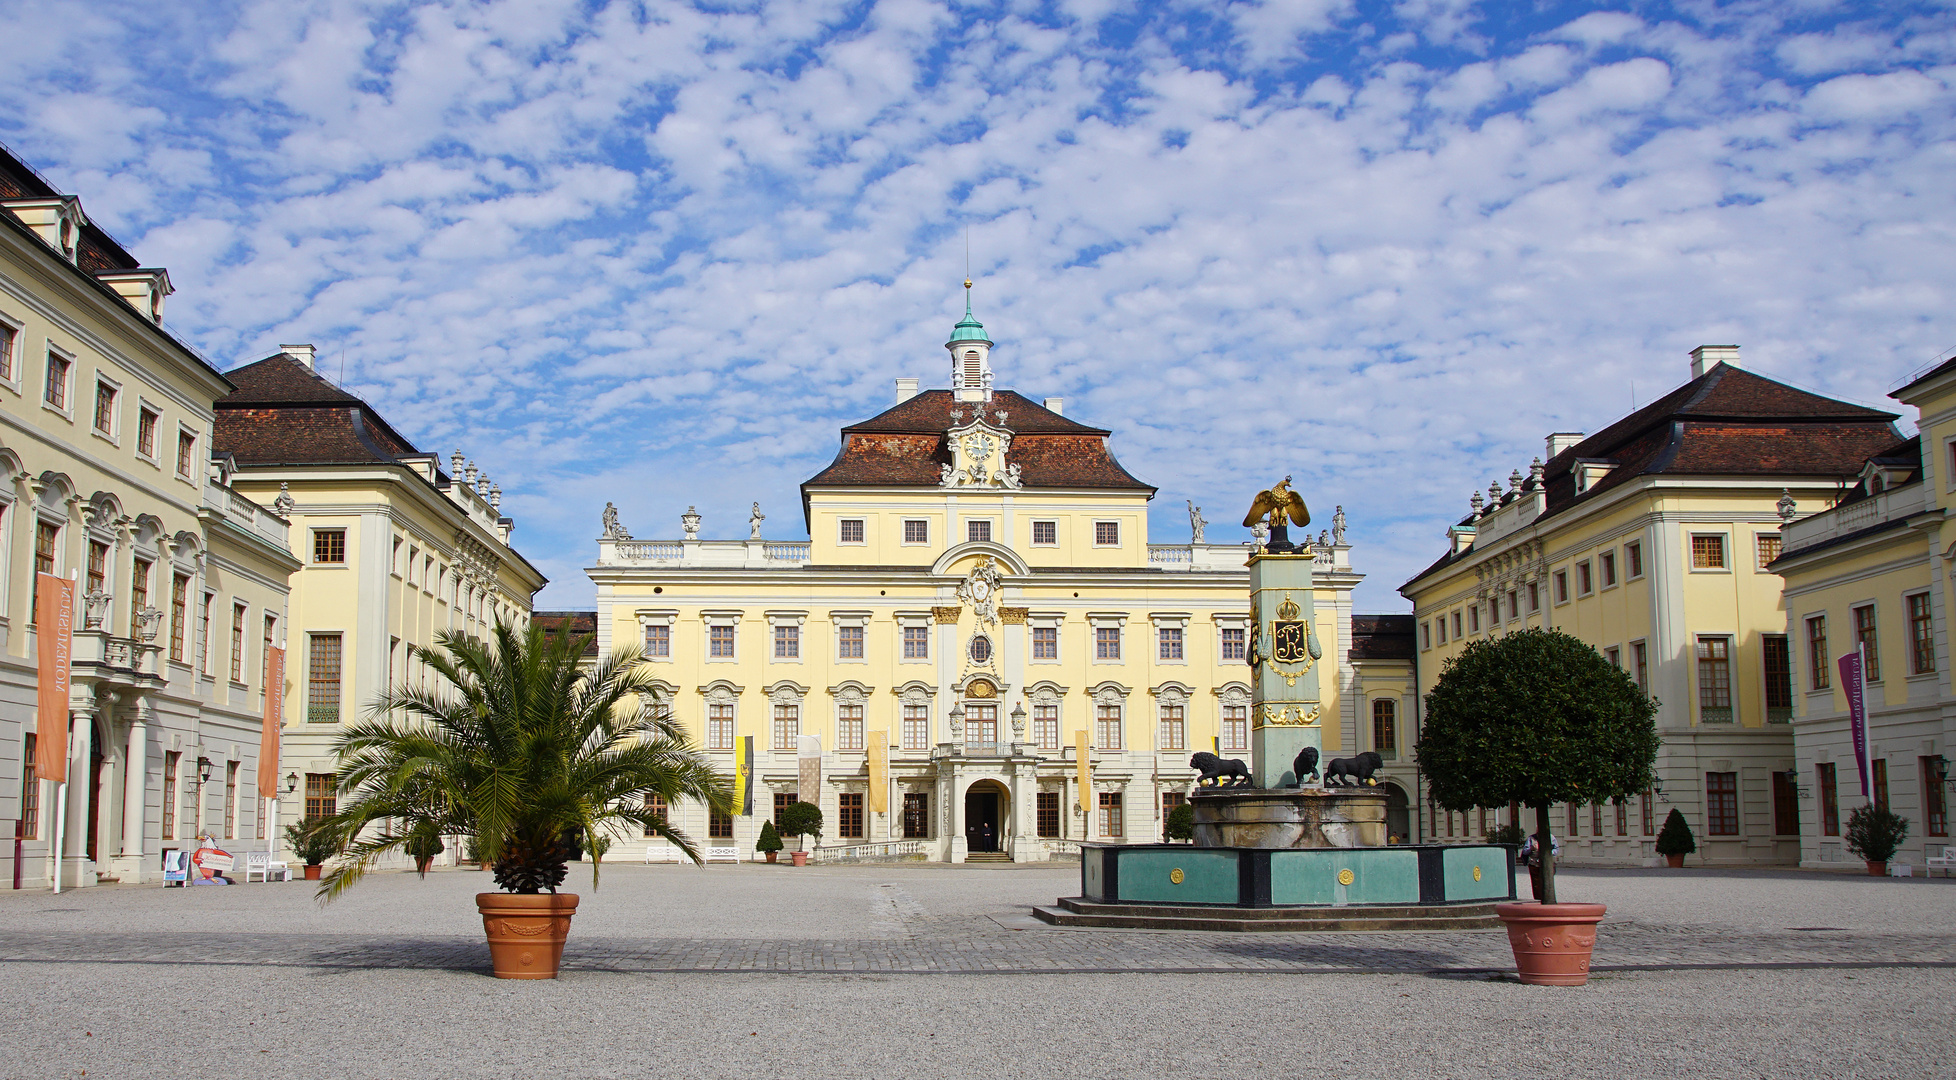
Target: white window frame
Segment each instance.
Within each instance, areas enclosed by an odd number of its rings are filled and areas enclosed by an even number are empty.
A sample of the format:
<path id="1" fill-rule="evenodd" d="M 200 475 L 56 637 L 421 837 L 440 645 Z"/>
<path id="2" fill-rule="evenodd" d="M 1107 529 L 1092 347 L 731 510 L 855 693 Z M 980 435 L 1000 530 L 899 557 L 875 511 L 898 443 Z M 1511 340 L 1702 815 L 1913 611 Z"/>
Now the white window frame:
<path id="1" fill-rule="evenodd" d="M 867 518 L 860 516 L 837 517 L 837 546 L 849 546 L 856 547 L 867 546 Z M 856 540 L 844 539 L 844 525 L 852 522 L 860 526 L 861 538 Z"/>
<path id="2" fill-rule="evenodd" d="M 736 664 L 740 663 L 739 636 L 738 629 L 743 613 L 739 611 L 701 611 L 700 616 L 702 627 L 702 662 L 710 664 Z M 732 655 L 724 657 L 711 656 L 712 629 L 721 626 L 732 628 Z"/>
<path id="3" fill-rule="evenodd" d="M 1708 574 L 1730 574 L 1734 572 L 1734 555 L 1731 530 L 1695 530 L 1688 533 L 1685 548 L 1686 570 L 1691 573 Z M 1715 536 L 1721 538 L 1723 560 L 1726 565 L 1719 567 L 1697 567 L 1695 556 L 1695 541 L 1700 536 L 1707 537 Z"/>
<path id="4" fill-rule="evenodd" d="M 834 639 L 834 644 L 831 653 L 834 662 L 845 664 L 868 664 L 870 651 L 868 628 L 871 621 L 871 613 L 862 611 L 832 611 L 829 616 Z M 842 635 L 841 631 L 845 626 L 862 629 L 863 653 L 862 657 L 843 657 L 840 651 Z"/>
<path id="5" fill-rule="evenodd" d="M 1091 546 L 1095 548 L 1112 549 L 1120 549 L 1123 545 L 1122 541 L 1124 530 L 1122 526 L 1123 522 L 1119 519 L 1095 519 L 1093 522 L 1094 532 Z M 1100 539 L 1100 529 L 1101 525 L 1110 525 L 1114 527 L 1116 540 L 1112 543 L 1103 543 Z"/>
<path id="6" fill-rule="evenodd" d="M 1063 663 L 1064 636 L 1063 632 L 1064 612 L 1029 612 L 1027 616 L 1026 663 L 1041 665 L 1057 665 Z M 1055 655 L 1051 658 L 1034 658 L 1032 642 L 1034 628 L 1054 630 L 1055 640 Z"/>
<path id="7" fill-rule="evenodd" d="M 178 479 L 194 485 L 198 482 L 198 447 L 202 442 L 202 432 L 192 426 L 179 421 L 177 428 L 178 438 L 173 446 L 173 474 Z M 187 463 L 188 473 L 175 469 L 176 459 L 181 457 L 182 438 L 186 435 L 191 438 L 191 455 Z"/>
<path id="8" fill-rule="evenodd" d="M 1090 627 L 1088 638 L 1088 660 L 1090 664 L 1104 666 L 1123 666 L 1128 662 L 1126 658 L 1128 652 L 1124 629 L 1129 617 L 1127 613 L 1105 612 L 1089 612 L 1086 617 Z M 1113 659 L 1101 659 L 1099 655 L 1099 645 L 1100 631 L 1107 628 L 1115 629 L 1119 635 L 1121 656 Z"/>
<path id="9" fill-rule="evenodd" d="M 1618 587 L 1622 581 L 1622 560 L 1619 552 L 1614 547 L 1598 552 L 1595 557 L 1596 591 L 1601 592 Z M 1607 577 L 1604 572 L 1606 564 L 1610 570 Z"/>
<path id="10" fill-rule="evenodd" d="M 647 609 L 635 612 L 636 620 L 639 630 L 639 642 L 643 648 L 648 628 L 655 626 L 665 626 L 667 630 L 668 655 L 662 657 L 646 652 L 642 658 L 648 663 L 674 663 L 676 625 L 679 613 L 676 609 Z"/>
<path id="11" fill-rule="evenodd" d="M 1247 665 L 1248 661 L 1250 616 L 1246 614 L 1216 614 L 1211 617 L 1216 631 L 1213 655 L 1217 664 L 1230 666 Z M 1244 631 L 1243 637 L 1245 656 L 1240 659 L 1226 659 L 1223 655 L 1223 633 L 1224 629 L 1235 629 Z M 1188 655 L 1185 638 L 1185 656 Z"/>
<path id="12" fill-rule="evenodd" d="M 1032 520 L 1029 527 L 1029 546 L 1036 547 L 1048 547 L 1055 548 L 1059 546 L 1059 523 L 1057 519 L 1051 519 L 1042 518 Z M 1053 539 L 1049 541 L 1041 541 L 1037 539 L 1039 525 L 1050 525 L 1053 529 Z"/>
<path id="13" fill-rule="evenodd" d="M 989 516 L 974 516 L 963 518 L 966 526 L 966 538 L 965 543 L 992 543 L 996 541 L 998 524 L 997 520 Z M 974 538 L 971 534 L 974 526 L 981 526 L 986 534 L 984 538 Z"/>
<path id="14" fill-rule="evenodd" d="M 61 416 L 72 423 L 74 418 L 75 395 L 74 390 L 80 369 L 79 358 L 77 354 L 54 343 L 53 339 L 47 339 L 43 350 L 42 381 L 35 391 L 42 408 Z M 67 363 L 63 396 L 65 407 L 55 406 L 46 400 L 47 373 L 50 357 L 58 356 Z"/>
<path id="15" fill-rule="evenodd" d="M 1574 561 L 1570 568 L 1576 577 L 1576 597 L 1581 598 L 1591 596 L 1596 592 L 1595 568 L 1590 558 Z"/>
<path id="16" fill-rule="evenodd" d="M 27 336 L 24 322 L 10 315 L 4 311 L 0 311 L 0 323 L 14 332 L 11 347 L 11 365 L 0 364 L 0 371 L 10 371 L 11 375 L 0 375 L 0 387 L 4 387 L 19 396 L 22 392 L 24 361 L 24 344 Z"/>
<path id="17" fill-rule="evenodd" d="M 165 416 L 163 407 L 138 394 L 137 403 L 139 429 L 132 438 L 132 450 L 137 459 L 146 462 L 159 469 L 161 468 L 161 459 L 153 446 L 151 452 L 146 453 L 142 450 L 140 438 L 141 417 L 146 414 L 155 416 L 155 436 L 159 439 L 165 428 L 163 422 Z"/>
<path id="18" fill-rule="evenodd" d="M 895 645 L 896 660 L 899 664 L 928 665 L 935 662 L 931 628 L 934 624 L 933 616 L 930 612 L 899 612 L 894 616 L 898 627 Z M 906 655 L 905 639 L 908 629 L 921 626 L 925 629 L 926 657 L 910 657 Z"/>
<path id="19" fill-rule="evenodd" d="M 766 658 L 768 663 L 799 665 L 803 663 L 807 653 L 804 629 L 807 619 L 807 611 L 790 611 L 772 610 L 765 613 L 768 624 Z M 782 657 L 776 655 L 778 629 L 792 626 L 795 631 L 796 656 Z"/>
<path id="20" fill-rule="evenodd" d="M 1641 540 L 1634 540 L 1623 543 L 1622 580 L 1626 582 L 1643 579 L 1647 573 Z M 1630 557 L 1633 547 L 1636 551 L 1636 558 Z M 1636 572 L 1631 573 L 1633 566 Z"/>
<path id="21" fill-rule="evenodd" d="M 901 518 L 900 546 L 931 547 L 930 535 L 932 531 L 930 527 L 931 518 Z M 925 538 L 921 540 L 910 540 L 909 535 L 909 526 L 914 522 L 921 523 L 924 527 Z"/>
<path id="22" fill-rule="evenodd" d="M 1152 644 L 1151 663 L 1162 666 L 1187 666 L 1191 652 L 1189 628 L 1190 616 L 1185 613 L 1152 613 L 1150 619 L 1153 639 Z M 1181 634 L 1181 659 L 1162 659 L 1161 654 L 1162 631 L 1166 629 L 1178 630 Z"/>
<path id="23" fill-rule="evenodd" d="M 307 547 L 305 554 L 305 565 L 307 569 L 347 569 L 351 567 L 350 552 L 351 545 L 348 541 L 349 527 L 342 525 L 322 525 L 309 527 L 306 531 Z M 319 534 L 337 532 L 342 534 L 342 560 L 336 563 L 314 562 L 317 549 L 317 538 Z"/>
<path id="24" fill-rule="evenodd" d="M 121 415 L 124 402 L 124 388 L 121 382 L 98 370 L 95 375 L 96 393 L 104 384 L 112 391 L 114 398 L 110 413 L 110 429 L 105 433 L 95 426 L 95 400 L 92 394 L 90 400 L 88 429 L 93 436 L 100 438 L 119 448 L 122 435 Z"/>

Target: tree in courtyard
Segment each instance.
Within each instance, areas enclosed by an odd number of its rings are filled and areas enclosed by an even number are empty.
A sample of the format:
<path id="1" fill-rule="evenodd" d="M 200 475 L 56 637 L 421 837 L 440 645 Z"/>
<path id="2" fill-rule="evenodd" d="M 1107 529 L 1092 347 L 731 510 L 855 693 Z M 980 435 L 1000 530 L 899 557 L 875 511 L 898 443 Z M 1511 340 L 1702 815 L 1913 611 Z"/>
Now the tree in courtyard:
<path id="1" fill-rule="evenodd" d="M 1556 903 L 1550 808 L 1555 803 L 1599 802 L 1627 797 L 1651 788 L 1659 740 L 1654 721 L 1657 705 L 1631 678 L 1588 645 L 1560 631 L 1527 630 L 1473 643 L 1446 663 L 1426 702 L 1426 714 L 1416 754 L 1434 801 L 1450 812 L 1520 803 L 1535 808 L 1543 880 L 1542 903 Z"/>
<path id="2" fill-rule="evenodd" d="M 800 849 L 806 850 L 808 837 L 819 839 L 822 834 L 823 815 L 819 807 L 811 803 L 798 801 L 784 808 L 777 828 L 780 835 L 801 838 Z"/>
<path id="3" fill-rule="evenodd" d="M 667 711 L 646 707 L 658 679 L 635 645 L 626 645 L 586 669 L 582 659 L 589 637 L 547 633 L 534 622 L 523 631 L 499 622 L 488 641 L 455 631 L 437 634 L 437 648 L 412 650 L 438 678 L 428 689 L 404 684 L 379 695 L 366 720 L 347 728 L 337 741 L 339 809 L 329 825 L 344 854 L 321 883 L 320 898 L 333 899 L 361 878 L 384 853 L 410 844 L 418 832 L 469 836 L 504 891 L 515 893 L 557 892 L 578 841 L 597 851 L 601 828 L 623 820 L 670 840 L 697 863 L 701 856 L 696 843 L 652 807 L 692 799 L 723 813 L 733 812 L 731 785 L 692 744 Z M 594 888 L 600 866 L 593 860 Z"/>
<path id="4" fill-rule="evenodd" d="M 778 852 L 783 849 L 783 844 L 771 820 L 764 819 L 756 845 L 755 851 L 765 853 Z"/>
<path id="5" fill-rule="evenodd" d="M 1674 855 L 1681 856 L 1693 853 L 1696 849 L 1695 839 L 1686 820 L 1679 809 L 1673 807 L 1667 816 L 1655 842 L 1655 850 L 1659 855 L 1670 856 Z"/>
<path id="6" fill-rule="evenodd" d="M 1164 823 L 1164 839 L 1171 841 L 1186 840 L 1192 839 L 1194 822 L 1193 806 L 1185 801 L 1170 811 Z"/>

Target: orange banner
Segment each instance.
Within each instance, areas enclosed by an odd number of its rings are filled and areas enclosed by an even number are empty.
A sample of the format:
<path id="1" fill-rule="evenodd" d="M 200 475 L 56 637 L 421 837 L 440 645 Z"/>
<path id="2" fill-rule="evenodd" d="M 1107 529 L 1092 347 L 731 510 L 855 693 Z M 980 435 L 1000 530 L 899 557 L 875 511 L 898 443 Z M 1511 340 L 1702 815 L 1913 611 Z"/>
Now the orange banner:
<path id="1" fill-rule="evenodd" d="M 36 619 L 38 664 L 37 738 L 36 769 L 38 778 L 59 783 L 65 782 L 69 752 L 69 705 L 72 656 L 75 583 L 51 574 L 37 573 Z"/>
<path id="2" fill-rule="evenodd" d="M 277 792 L 280 761 L 285 671 L 285 649 L 273 647 L 268 650 L 266 662 L 266 683 L 264 689 L 264 705 L 257 777 L 257 791 L 259 799 L 272 798 Z"/>
<path id="3" fill-rule="evenodd" d="M 1075 732 L 1075 745 L 1077 765 L 1078 807 L 1082 813 L 1091 815 L 1095 811 L 1088 733 L 1084 728 Z"/>

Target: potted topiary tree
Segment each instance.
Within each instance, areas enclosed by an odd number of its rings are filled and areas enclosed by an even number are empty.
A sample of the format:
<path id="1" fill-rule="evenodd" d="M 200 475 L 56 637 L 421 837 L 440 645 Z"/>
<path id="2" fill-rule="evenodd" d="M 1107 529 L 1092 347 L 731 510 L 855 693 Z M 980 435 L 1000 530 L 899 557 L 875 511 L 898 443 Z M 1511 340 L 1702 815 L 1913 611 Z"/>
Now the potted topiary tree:
<path id="1" fill-rule="evenodd" d="M 783 847 L 780 837 L 776 831 L 771 820 L 764 819 L 755 850 L 760 853 L 764 854 L 766 862 L 774 864 L 777 860 L 777 854 Z"/>
<path id="2" fill-rule="evenodd" d="M 1664 856 L 1670 868 L 1682 868 L 1685 856 L 1696 851 L 1695 839 L 1683 815 L 1677 808 L 1672 808 L 1668 814 L 1655 842 L 1656 853 Z"/>
<path id="3" fill-rule="evenodd" d="M 286 838 L 294 853 L 304 864 L 303 876 L 305 880 L 313 881 L 322 880 L 322 863 L 340 853 L 341 848 L 329 825 L 331 818 L 311 817 L 285 827 Z"/>
<path id="4" fill-rule="evenodd" d="M 1426 702 L 1426 718 L 1416 753 L 1434 801 L 1451 812 L 1519 803 L 1535 808 L 1543 885 L 1539 902 L 1496 904 L 1497 913 L 1507 925 L 1521 982 L 1578 986 L 1586 981 L 1596 926 L 1605 912 L 1603 904 L 1559 903 L 1555 886 L 1551 805 L 1603 801 L 1642 792 L 1652 786 L 1658 741 L 1654 720 L 1657 705 L 1625 672 L 1611 664 L 1592 647 L 1561 631 L 1526 630 L 1471 644 L 1445 664 Z"/>
<path id="5" fill-rule="evenodd" d="M 1869 876 L 1882 876 L 1886 874 L 1887 864 L 1907 837 L 1909 825 L 1906 819 L 1886 809 L 1867 805 L 1850 812 L 1843 839 L 1849 850 L 1865 860 Z"/>
<path id="6" fill-rule="evenodd" d="M 470 835 L 502 891 L 476 894 L 497 978 L 555 978 L 578 896 L 559 892 L 577 839 L 590 847 L 608 824 L 628 821 L 667 839 L 698 863 L 699 846 L 650 806 L 694 799 L 721 813 L 732 813 L 731 786 L 664 710 L 644 708 L 658 680 L 634 644 L 621 647 L 587 668 L 582 661 L 589 636 L 547 633 L 536 623 L 522 630 L 498 622 L 488 642 L 454 630 L 437 634 L 438 648 L 412 651 L 439 680 L 433 688 L 395 687 L 375 700 L 368 719 L 347 728 L 337 740 L 341 809 L 327 828 L 345 847 L 345 855 L 323 881 L 318 895 L 329 902 L 354 884 L 387 852 L 402 847 L 425 821 L 441 833 Z"/>
<path id="7" fill-rule="evenodd" d="M 414 860 L 417 873 L 424 876 L 432 864 L 433 858 L 446 850 L 434 822 L 423 820 L 410 829 L 405 849 Z"/>
<path id="8" fill-rule="evenodd" d="M 1194 821 L 1193 806 L 1185 802 L 1171 810 L 1164 823 L 1164 839 L 1170 841 L 1188 841 L 1192 839 Z"/>
<path id="9" fill-rule="evenodd" d="M 805 866 L 808 858 L 808 838 L 820 839 L 823 819 L 821 809 L 814 804 L 798 801 L 784 808 L 777 831 L 783 836 L 800 837 L 801 841 L 796 850 L 792 852 L 793 865 L 797 867 Z"/>

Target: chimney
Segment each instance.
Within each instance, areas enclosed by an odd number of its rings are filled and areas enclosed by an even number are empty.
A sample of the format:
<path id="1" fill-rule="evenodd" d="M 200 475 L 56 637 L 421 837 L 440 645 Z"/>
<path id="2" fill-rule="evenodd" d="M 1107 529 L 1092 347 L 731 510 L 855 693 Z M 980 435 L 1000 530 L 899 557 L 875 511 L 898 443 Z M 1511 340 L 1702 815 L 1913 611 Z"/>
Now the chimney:
<path id="1" fill-rule="evenodd" d="M 310 370 L 314 368 L 315 345 L 309 344 L 283 344 L 278 347 L 285 354 L 300 362 Z"/>
<path id="2" fill-rule="evenodd" d="M 1702 376 L 1717 365 L 1722 364 L 1735 368 L 1741 368 L 1738 345 L 1702 345 L 1690 351 L 1691 360 L 1691 373 L 1694 380 Z"/>
<path id="3" fill-rule="evenodd" d="M 896 378 L 895 383 L 895 402 L 899 404 L 915 396 L 918 392 L 918 378 Z"/>
<path id="4" fill-rule="evenodd" d="M 1578 432 L 1559 432 L 1550 434 L 1546 439 L 1547 460 L 1552 460 L 1560 453 L 1580 443 L 1585 437 L 1584 433 Z"/>
<path id="5" fill-rule="evenodd" d="M 1047 410 L 1057 415 L 1063 415 L 1064 401 L 1064 397 L 1049 397 L 1044 399 L 1043 403 L 1043 407 Z"/>

